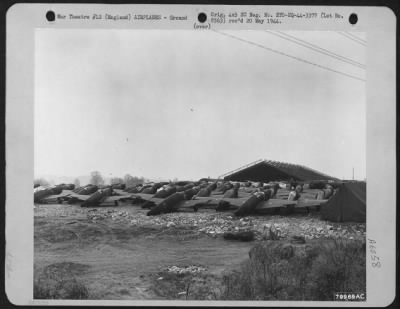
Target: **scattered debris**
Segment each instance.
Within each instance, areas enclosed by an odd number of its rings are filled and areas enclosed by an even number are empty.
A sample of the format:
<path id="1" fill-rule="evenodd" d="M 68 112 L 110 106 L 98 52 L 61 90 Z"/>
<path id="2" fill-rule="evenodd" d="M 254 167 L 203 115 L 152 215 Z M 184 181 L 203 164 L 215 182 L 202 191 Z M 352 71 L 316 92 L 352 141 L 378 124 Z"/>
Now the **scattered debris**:
<path id="1" fill-rule="evenodd" d="M 115 222 L 125 222 L 130 225 L 139 226 L 156 226 L 162 229 L 164 228 L 170 230 L 169 235 L 175 230 L 190 229 L 192 233 L 208 235 L 213 238 L 221 237 L 228 238 L 225 235 L 247 232 L 254 233 L 254 240 L 272 240 L 287 239 L 294 243 L 299 243 L 310 239 L 314 239 L 323 237 L 332 238 L 349 238 L 360 239 L 365 238 L 366 232 L 366 225 L 363 223 L 338 223 L 321 220 L 318 216 L 297 216 L 263 215 L 239 218 L 234 217 L 227 213 L 215 212 L 199 212 L 195 213 L 187 212 L 181 212 L 162 214 L 158 216 L 147 216 L 145 210 L 135 208 L 134 211 L 100 208 L 95 211 L 92 209 L 78 208 L 85 214 L 88 221 L 95 223 L 106 220 L 112 220 Z"/>
<path id="2" fill-rule="evenodd" d="M 206 268 L 199 266 L 192 265 L 190 266 L 185 266 L 181 267 L 175 266 L 170 266 L 165 269 L 168 272 L 178 274 L 185 274 L 192 273 L 190 274 L 199 273 L 207 270 L 206 269 Z"/>

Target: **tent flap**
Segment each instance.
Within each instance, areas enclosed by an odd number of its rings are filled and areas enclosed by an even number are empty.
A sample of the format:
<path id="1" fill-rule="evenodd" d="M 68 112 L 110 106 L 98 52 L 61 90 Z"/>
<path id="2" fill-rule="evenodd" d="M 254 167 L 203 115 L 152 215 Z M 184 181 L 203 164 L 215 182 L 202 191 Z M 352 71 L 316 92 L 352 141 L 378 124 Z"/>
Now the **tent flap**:
<path id="1" fill-rule="evenodd" d="M 321 219 L 337 222 L 366 222 L 366 182 L 353 182 L 342 184 L 337 193 L 325 204 L 321 208 Z"/>

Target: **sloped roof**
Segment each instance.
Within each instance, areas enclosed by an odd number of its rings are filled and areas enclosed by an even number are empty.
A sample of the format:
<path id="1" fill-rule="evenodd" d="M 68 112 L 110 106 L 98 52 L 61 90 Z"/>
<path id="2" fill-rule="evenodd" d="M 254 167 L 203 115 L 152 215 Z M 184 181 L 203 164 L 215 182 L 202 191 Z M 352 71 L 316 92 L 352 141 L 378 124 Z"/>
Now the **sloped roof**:
<path id="1" fill-rule="evenodd" d="M 264 182 L 284 180 L 288 180 L 293 179 L 299 181 L 326 180 L 339 180 L 336 178 L 325 174 L 302 165 L 294 164 L 283 162 L 261 159 L 246 165 L 233 171 L 232 171 L 220 176 L 222 178 L 226 180 L 239 181 L 260 181 Z"/>
<path id="2" fill-rule="evenodd" d="M 321 208 L 321 219 L 337 222 L 365 222 L 366 218 L 366 182 L 352 182 L 350 183 L 344 183 L 339 187 L 339 191 L 325 204 Z"/>

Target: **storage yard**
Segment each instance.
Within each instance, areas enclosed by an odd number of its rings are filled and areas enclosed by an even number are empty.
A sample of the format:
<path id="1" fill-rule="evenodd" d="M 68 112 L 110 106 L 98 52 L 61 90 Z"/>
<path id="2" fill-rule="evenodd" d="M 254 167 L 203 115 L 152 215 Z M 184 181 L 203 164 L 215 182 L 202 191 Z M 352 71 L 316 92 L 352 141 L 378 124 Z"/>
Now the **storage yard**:
<path id="1" fill-rule="evenodd" d="M 35 188 L 34 230 L 35 260 L 35 298 L 106 299 L 165 299 L 210 300 L 243 299 L 330 300 L 332 289 L 341 289 L 345 283 L 348 290 L 365 290 L 365 182 L 343 182 L 331 179 L 311 180 L 291 179 L 287 181 L 245 181 L 231 179 L 237 177 L 238 170 L 225 178 L 142 184 L 127 188 L 122 184 L 103 186 L 89 185 L 74 189 L 72 185 L 60 185 L 49 188 Z M 358 263 L 349 271 L 339 274 L 345 276 L 332 286 L 316 287 L 315 281 L 327 279 L 318 276 L 330 276 L 324 271 L 341 272 L 341 267 L 349 267 L 348 263 Z M 250 290 L 242 290 L 253 285 L 242 281 L 260 282 Z M 327 270 L 321 271 L 322 264 L 327 265 Z M 271 269 L 279 269 L 275 274 Z"/>

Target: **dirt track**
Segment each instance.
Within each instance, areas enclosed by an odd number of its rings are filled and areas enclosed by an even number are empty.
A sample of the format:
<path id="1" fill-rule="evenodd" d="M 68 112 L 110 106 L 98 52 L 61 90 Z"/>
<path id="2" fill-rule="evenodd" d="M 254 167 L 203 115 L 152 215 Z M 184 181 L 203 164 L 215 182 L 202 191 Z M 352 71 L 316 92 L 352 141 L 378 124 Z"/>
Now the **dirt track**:
<path id="1" fill-rule="evenodd" d="M 46 266 L 63 262 L 69 262 L 88 266 L 85 271 L 81 271 L 78 276 L 90 290 L 93 298 L 110 299 L 155 299 L 159 298 L 149 288 L 157 273 L 169 266 L 174 266 L 196 265 L 205 267 L 209 273 L 217 274 L 232 265 L 238 264 L 241 260 L 245 259 L 252 244 L 227 242 L 220 238 L 213 238 L 206 235 L 197 235 L 190 226 L 186 229 L 178 229 L 162 227 L 154 225 L 142 226 L 133 226 L 123 222 L 116 222 L 112 220 L 106 220 L 94 223 L 86 218 L 88 209 L 82 209 L 78 206 L 60 205 L 39 205 L 35 210 L 35 268 L 37 273 Z M 144 212 L 136 207 L 129 207 L 124 210 L 132 212 Z"/>
<path id="2" fill-rule="evenodd" d="M 207 275 L 218 276 L 224 271 L 234 267 L 247 258 L 250 249 L 256 242 L 225 241 L 221 235 L 224 230 L 250 229 L 261 232 L 264 223 L 273 223 L 279 225 L 285 238 L 295 235 L 315 234 L 317 238 L 323 235 L 337 235 L 341 237 L 365 238 L 365 225 L 335 224 L 319 220 L 317 217 L 304 215 L 288 217 L 274 216 L 261 216 L 238 219 L 230 213 L 217 213 L 212 210 L 203 210 L 196 213 L 191 212 L 166 214 L 150 218 L 145 215 L 147 211 L 137 206 L 128 205 L 115 207 L 83 208 L 76 205 L 35 205 L 35 242 L 35 277 L 47 267 L 60 272 L 62 268 L 67 273 L 72 274 L 86 285 L 90 292 L 90 298 L 97 299 L 164 299 L 165 295 L 154 289 L 155 286 L 169 287 L 168 281 L 161 285 L 160 273 L 165 279 L 165 268 L 173 266 L 181 267 L 195 265 L 204 268 Z M 181 298 L 176 294 L 168 297 Z"/>

